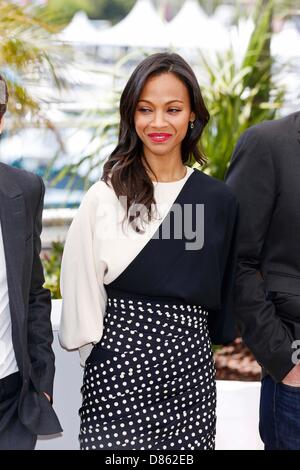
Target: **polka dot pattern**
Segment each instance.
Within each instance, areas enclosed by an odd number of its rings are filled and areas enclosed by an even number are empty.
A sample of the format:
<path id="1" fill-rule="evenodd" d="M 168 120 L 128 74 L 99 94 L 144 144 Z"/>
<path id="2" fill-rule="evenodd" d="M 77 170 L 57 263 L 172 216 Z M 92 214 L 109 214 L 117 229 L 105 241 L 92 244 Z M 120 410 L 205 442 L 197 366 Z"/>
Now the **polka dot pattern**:
<path id="1" fill-rule="evenodd" d="M 215 444 L 216 404 L 215 370 L 207 325 L 207 312 L 198 305 L 174 302 L 163 302 L 152 299 L 121 297 L 108 297 L 106 314 L 104 318 L 104 333 L 101 340 L 94 348 L 86 363 L 82 391 L 83 401 L 79 411 L 81 422 L 79 439 L 81 449 L 129 449 L 180 450 L 213 449 Z"/>

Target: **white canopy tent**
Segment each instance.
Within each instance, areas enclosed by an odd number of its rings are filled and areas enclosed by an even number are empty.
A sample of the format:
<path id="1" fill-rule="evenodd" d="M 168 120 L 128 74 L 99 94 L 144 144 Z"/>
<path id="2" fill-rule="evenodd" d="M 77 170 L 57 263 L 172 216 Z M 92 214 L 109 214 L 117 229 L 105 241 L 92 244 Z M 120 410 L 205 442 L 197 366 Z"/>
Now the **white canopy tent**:
<path id="1" fill-rule="evenodd" d="M 194 48 L 204 50 L 221 50 L 228 46 L 228 35 L 222 25 L 213 19 L 209 18 L 202 9 L 196 0 L 186 0 L 181 9 L 171 22 L 167 25 L 167 29 L 170 40 L 172 46 L 178 48 Z"/>
<path id="2" fill-rule="evenodd" d="M 164 22 L 160 18 L 158 14 L 150 0 L 138 0 L 127 16 L 116 25 L 98 34 L 98 45 L 116 46 L 123 47 L 138 47 L 161 48 L 169 47 L 169 42 Z"/>
<path id="3" fill-rule="evenodd" d="M 58 36 L 59 40 L 72 43 L 76 43 L 84 45 L 97 45 L 98 41 L 98 32 L 91 23 L 84 11 L 78 11 L 73 17 L 70 23 L 62 30 Z"/>
<path id="4" fill-rule="evenodd" d="M 235 7 L 232 5 L 227 5 L 221 4 L 216 7 L 216 8 L 212 16 L 213 19 L 221 24 L 226 27 L 229 27 L 232 23 L 235 13 Z"/>
<path id="5" fill-rule="evenodd" d="M 282 85 L 286 89 L 285 102 L 283 107 L 285 115 L 296 111 L 299 109 L 300 96 L 299 87 L 300 61 L 300 34 L 295 25 L 292 21 L 287 21 L 280 32 L 273 34 L 271 41 L 271 53 L 280 65 L 280 70 L 276 77 L 278 86 Z"/>
<path id="6" fill-rule="evenodd" d="M 274 34 L 271 41 L 271 51 L 272 55 L 284 59 L 299 58 L 300 54 L 300 34 L 293 22 L 287 21 L 284 25 L 283 29 L 278 33 Z"/>

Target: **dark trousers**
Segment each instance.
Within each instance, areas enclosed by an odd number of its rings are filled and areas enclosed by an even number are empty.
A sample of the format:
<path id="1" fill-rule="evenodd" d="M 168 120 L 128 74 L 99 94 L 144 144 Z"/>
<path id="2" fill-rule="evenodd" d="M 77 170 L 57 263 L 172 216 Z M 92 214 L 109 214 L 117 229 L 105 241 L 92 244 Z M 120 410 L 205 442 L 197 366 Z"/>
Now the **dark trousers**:
<path id="1" fill-rule="evenodd" d="M 18 405 L 21 387 L 21 381 L 19 371 L 0 380 L 0 450 L 32 450 L 35 448 L 37 436 L 32 434 L 20 421 L 18 415 Z"/>
<path id="2" fill-rule="evenodd" d="M 262 382 L 260 402 L 260 418 L 259 429 L 261 438 L 265 445 L 265 450 L 300 450 L 300 387 L 294 387 L 281 383 L 275 383 L 271 377 L 268 375 L 263 378 Z"/>

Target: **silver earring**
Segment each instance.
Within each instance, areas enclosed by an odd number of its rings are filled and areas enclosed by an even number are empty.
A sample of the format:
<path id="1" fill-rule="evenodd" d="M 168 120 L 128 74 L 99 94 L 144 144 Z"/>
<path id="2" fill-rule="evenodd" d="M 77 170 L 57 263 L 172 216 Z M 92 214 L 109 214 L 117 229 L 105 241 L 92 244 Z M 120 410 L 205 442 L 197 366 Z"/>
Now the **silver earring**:
<path id="1" fill-rule="evenodd" d="M 194 127 L 194 122 L 191 121 L 190 124 L 190 129 L 193 129 Z"/>

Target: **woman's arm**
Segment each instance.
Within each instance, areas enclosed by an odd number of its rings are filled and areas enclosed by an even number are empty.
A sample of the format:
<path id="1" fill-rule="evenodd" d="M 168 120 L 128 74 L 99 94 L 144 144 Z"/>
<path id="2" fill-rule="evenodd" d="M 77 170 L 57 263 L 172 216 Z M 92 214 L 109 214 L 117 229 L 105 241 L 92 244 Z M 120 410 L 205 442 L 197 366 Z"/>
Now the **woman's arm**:
<path id="1" fill-rule="evenodd" d="M 76 349 L 91 343 L 100 341 L 103 329 L 103 319 L 105 311 L 107 298 L 103 282 L 103 275 L 100 264 L 97 260 L 98 238 L 95 237 L 97 227 L 96 218 L 99 201 L 99 183 L 95 183 L 89 190 L 84 197 L 76 215 L 71 224 L 67 237 L 62 258 L 60 287 L 63 299 L 62 312 L 59 334 L 60 343 L 67 349 Z"/>

